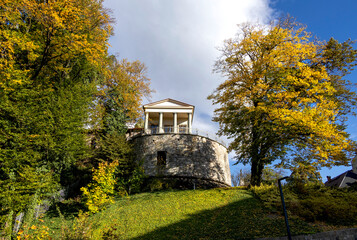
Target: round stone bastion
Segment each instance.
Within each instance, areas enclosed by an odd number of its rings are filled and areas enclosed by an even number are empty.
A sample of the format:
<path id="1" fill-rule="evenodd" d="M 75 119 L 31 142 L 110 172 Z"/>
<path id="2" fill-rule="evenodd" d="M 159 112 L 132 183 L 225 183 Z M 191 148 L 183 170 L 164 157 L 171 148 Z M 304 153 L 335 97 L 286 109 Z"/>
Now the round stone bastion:
<path id="1" fill-rule="evenodd" d="M 163 134 L 145 135 L 137 135 L 131 140 L 134 145 L 136 161 L 141 163 L 147 177 L 169 179 L 179 182 L 187 187 L 209 188 L 218 187 L 231 187 L 231 177 L 228 156 L 227 148 L 220 143 L 207 137 L 191 134 L 184 134 L 162 133 Z"/>

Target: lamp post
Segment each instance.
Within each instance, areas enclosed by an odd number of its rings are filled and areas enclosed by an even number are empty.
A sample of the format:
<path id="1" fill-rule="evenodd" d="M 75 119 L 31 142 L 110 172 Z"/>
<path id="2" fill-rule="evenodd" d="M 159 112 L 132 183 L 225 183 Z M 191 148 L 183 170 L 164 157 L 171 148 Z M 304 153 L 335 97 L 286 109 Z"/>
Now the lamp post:
<path id="1" fill-rule="evenodd" d="M 280 192 L 281 200 L 283 208 L 284 215 L 285 219 L 286 228 L 287 228 L 288 239 L 290 240 L 292 239 L 291 236 L 288 220 L 288 219 L 285 203 L 283 193 L 281 183 L 282 180 L 289 178 L 290 177 L 285 177 L 278 179 L 278 183 Z"/>

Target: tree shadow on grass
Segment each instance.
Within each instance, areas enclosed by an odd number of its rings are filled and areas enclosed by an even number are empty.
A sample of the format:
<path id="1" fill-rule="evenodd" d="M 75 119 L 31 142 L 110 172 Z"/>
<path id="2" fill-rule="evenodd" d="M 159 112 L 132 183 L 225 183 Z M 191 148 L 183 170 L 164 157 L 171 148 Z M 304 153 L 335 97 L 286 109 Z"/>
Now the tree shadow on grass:
<path id="1" fill-rule="evenodd" d="M 189 215 L 187 219 L 167 226 L 158 228 L 141 236 L 132 238 L 132 240 L 159 239 L 167 240 L 170 239 L 190 240 L 201 239 L 213 239 L 217 240 L 224 239 L 250 239 L 271 236 L 285 236 L 286 232 L 285 223 L 283 217 L 269 215 L 267 211 L 263 209 L 260 202 L 253 197 L 248 199 L 240 200 L 226 206 L 210 210 L 206 210 L 195 214 Z M 319 230 L 304 222 L 296 219 L 290 219 L 291 231 L 293 235 L 314 233 Z"/>
<path id="2" fill-rule="evenodd" d="M 87 210 L 83 203 L 71 199 L 62 202 L 58 202 L 54 204 L 52 204 L 46 213 L 46 217 L 52 218 L 59 217 L 59 214 L 63 215 L 66 218 L 73 218 L 78 216 L 79 211 L 83 211 L 84 212 Z"/>

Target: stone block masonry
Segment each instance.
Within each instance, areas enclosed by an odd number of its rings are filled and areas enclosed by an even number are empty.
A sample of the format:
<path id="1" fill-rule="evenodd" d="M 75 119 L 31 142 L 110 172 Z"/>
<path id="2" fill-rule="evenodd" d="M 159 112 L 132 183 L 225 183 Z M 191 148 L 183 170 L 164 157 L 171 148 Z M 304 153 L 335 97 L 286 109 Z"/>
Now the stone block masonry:
<path id="1" fill-rule="evenodd" d="M 202 182 L 210 182 L 209 186 L 231 186 L 231 179 L 228 156 L 226 147 L 210 138 L 198 135 L 184 134 L 170 134 L 143 135 L 134 137 L 131 142 L 133 142 L 137 161 L 142 162 L 146 175 L 153 177 L 172 177 L 202 180 Z"/>

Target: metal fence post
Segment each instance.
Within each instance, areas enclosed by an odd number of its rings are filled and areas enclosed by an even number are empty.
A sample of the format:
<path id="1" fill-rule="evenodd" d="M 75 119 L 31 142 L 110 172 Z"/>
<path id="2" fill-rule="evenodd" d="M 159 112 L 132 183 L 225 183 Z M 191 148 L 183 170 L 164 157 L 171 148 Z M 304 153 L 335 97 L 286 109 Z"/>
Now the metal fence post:
<path id="1" fill-rule="evenodd" d="M 278 179 L 278 183 L 280 192 L 281 200 L 283 208 L 284 215 L 285 219 L 286 228 L 287 228 L 288 239 L 290 240 L 292 239 L 291 236 L 288 220 L 288 219 L 285 203 L 283 193 L 281 183 L 282 180 L 289 178 L 290 177 L 285 177 Z"/>

